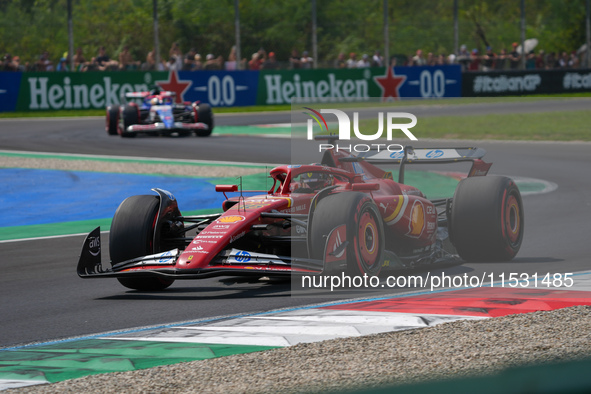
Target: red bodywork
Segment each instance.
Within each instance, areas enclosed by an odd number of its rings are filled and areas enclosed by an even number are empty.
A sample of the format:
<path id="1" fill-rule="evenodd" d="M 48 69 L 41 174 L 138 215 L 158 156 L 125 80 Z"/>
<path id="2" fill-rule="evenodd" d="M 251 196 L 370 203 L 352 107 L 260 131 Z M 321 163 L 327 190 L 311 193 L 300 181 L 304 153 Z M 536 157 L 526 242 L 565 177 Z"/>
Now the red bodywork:
<path id="1" fill-rule="evenodd" d="M 255 196 L 227 198 L 223 205 L 224 213 L 212 217 L 198 229 L 198 233 L 190 243 L 173 256 L 169 255 L 148 258 L 115 264 L 112 271 L 96 271 L 91 267 L 98 263 L 94 260 L 79 263 L 79 276 L 116 276 L 139 271 L 161 274 L 165 271 L 171 276 L 194 278 L 209 272 L 217 274 L 262 271 L 275 274 L 299 272 L 323 272 L 322 263 L 310 266 L 292 264 L 291 242 L 295 237 L 306 242 L 306 230 L 298 229 L 297 220 L 307 221 L 311 210 L 317 204 L 322 193 L 363 192 L 373 200 L 383 220 L 385 249 L 399 256 L 417 260 L 433 254 L 436 247 L 438 224 L 438 211 L 435 203 L 427 199 L 423 193 L 416 188 L 393 180 L 392 173 L 385 171 L 363 159 L 356 158 L 345 152 L 328 151 L 330 165 L 283 165 L 269 171 L 274 185 L 267 191 Z M 310 174 L 322 174 L 329 184 L 318 190 L 306 189 L 297 181 Z M 471 175 L 485 175 L 490 165 L 476 157 L 464 158 L 473 162 Z M 160 218 L 174 214 L 181 216 L 173 196 L 166 207 L 160 206 Z M 218 185 L 215 190 L 225 193 L 238 192 L 237 185 Z M 306 255 L 302 255 L 303 261 L 310 258 Z M 161 200 L 166 199 L 161 190 Z"/>
<path id="2" fill-rule="evenodd" d="M 177 267 L 190 269 L 205 268 L 222 268 L 228 265 L 211 263 L 213 259 L 234 241 L 249 232 L 252 225 L 259 224 L 271 224 L 279 219 L 261 217 L 261 213 L 275 211 L 292 214 L 308 214 L 315 193 L 294 193 L 289 189 L 293 179 L 304 173 L 315 172 L 324 172 L 341 177 L 334 182 L 337 187 L 333 192 L 361 191 L 367 193 L 375 202 L 379 209 L 389 236 L 386 238 L 397 239 L 405 238 L 406 247 L 416 252 L 426 250 L 434 243 L 437 226 L 437 213 L 433 204 L 416 188 L 393 181 L 391 173 L 382 170 L 368 163 L 357 163 L 365 170 L 363 175 L 355 173 L 351 162 L 338 163 L 339 168 L 314 165 L 290 166 L 286 165 L 275 168 L 269 173 L 275 181 L 274 186 L 266 194 L 252 197 L 247 197 L 242 200 L 232 199 L 227 201 L 237 202 L 225 211 L 221 216 L 198 234 L 178 259 Z M 282 235 L 289 235 L 290 230 L 270 229 L 263 236 Z M 291 271 L 290 267 L 269 265 L 266 269 Z M 247 264 L 240 266 L 233 264 L 232 268 L 250 268 Z M 337 153 L 335 159 L 342 155 Z M 343 157 L 349 156 L 343 153 Z"/>

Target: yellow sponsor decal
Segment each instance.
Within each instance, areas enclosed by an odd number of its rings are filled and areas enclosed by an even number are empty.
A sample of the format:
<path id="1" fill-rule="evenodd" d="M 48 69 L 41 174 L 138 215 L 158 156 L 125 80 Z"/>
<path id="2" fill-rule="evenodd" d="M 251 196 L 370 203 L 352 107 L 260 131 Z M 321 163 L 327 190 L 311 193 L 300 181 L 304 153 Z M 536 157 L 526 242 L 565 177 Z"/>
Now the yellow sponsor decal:
<path id="1" fill-rule="evenodd" d="M 398 199 L 397 204 L 392 214 L 383 220 L 386 222 L 386 223 L 391 221 L 392 220 L 397 217 L 397 216 L 400 212 L 404 202 L 406 196 L 402 195 L 398 197 Z"/>
<path id="2" fill-rule="evenodd" d="M 232 215 L 230 216 L 223 216 L 216 220 L 220 223 L 234 223 L 246 220 L 244 216 L 236 215 Z"/>
<path id="3" fill-rule="evenodd" d="M 242 205 L 243 208 L 248 209 L 255 209 L 262 208 L 270 204 L 252 203 L 246 203 Z"/>
<path id="4" fill-rule="evenodd" d="M 410 227 L 410 231 L 407 235 L 414 237 L 418 237 L 422 234 L 425 224 L 425 216 L 423 204 L 419 201 L 415 201 L 412 208 L 411 215 Z"/>
<path id="5" fill-rule="evenodd" d="M 290 208 L 292 205 L 292 201 L 293 201 L 291 197 L 273 197 L 275 198 L 287 200 L 288 204 L 288 208 Z"/>

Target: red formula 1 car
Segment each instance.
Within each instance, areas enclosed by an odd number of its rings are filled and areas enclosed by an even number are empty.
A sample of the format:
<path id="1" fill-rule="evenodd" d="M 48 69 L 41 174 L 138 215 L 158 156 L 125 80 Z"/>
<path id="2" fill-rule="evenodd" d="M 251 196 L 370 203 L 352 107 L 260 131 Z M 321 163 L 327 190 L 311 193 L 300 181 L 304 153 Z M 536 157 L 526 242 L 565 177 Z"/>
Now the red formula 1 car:
<path id="1" fill-rule="evenodd" d="M 123 137 L 135 137 L 139 134 L 169 135 L 175 133 L 182 135 L 188 135 L 194 132 L 196 136 L 206 137 L 212 133 L 214 125 L 212 110 L 208 104 L 202 104 L 198 102 L 178 104 L 174 104 L 175 92 L 161 91 L 158 87 L 150 91 L 125 93 L 124 99 L 129 101 L 125 104 L 108 106 L 106 110 L 106 130 L 109 135 L 119 135 Z M 139 103 L 133 100 L 141 100 Z"/>
<path id="2" fill-rule="evenodd" d="M 484 150 L 478 148 L 406 149 L 399 153 L 369 151 L 356 156 L 345 152 L 325 151 L 321 164 L 280 166 L 270 171 L 274 186 L 257 196 L 226 198 L 222 206 L 224 213 L 183 217 L 174 197 L 164 190 L 154 189 L 157 195 L 141 195 L 130 197 L 121 203 L 113 218 L 110 234 L 111 268 L 103 269 L 101 263 L 100 228 L 93 230 L 85 240 L 77 269 L 82 278 L 116 277 L 127 288 L 142 290 L 166 289 L 175 279 L 193 279 L 221 275 L 243 275 L 276 276 L 294 274 L 319 274 L 347 272 L 356 275 L 378 275 L 383 267 L 402 268 L 435 263 L 459 256 L 466 261 L 499 261 L 512 259 L 519 250 L 523 238 L 524 214 L 520 192 L 511 178 L 486 175 L 491 165 L 481 160 Z M 468 177 L 459 183 L 453 198 L 430 200 L 417 188 L 404 184 L 404 165 L 415 163 L 448 163 L 473 161 Z M 380 169 L 376 164 L 399 164 L 399 180 L 394 182 L 392 173 Z M 215 190 L 225 193 L 239 192 L 237 185 L 218 185 Z"/>

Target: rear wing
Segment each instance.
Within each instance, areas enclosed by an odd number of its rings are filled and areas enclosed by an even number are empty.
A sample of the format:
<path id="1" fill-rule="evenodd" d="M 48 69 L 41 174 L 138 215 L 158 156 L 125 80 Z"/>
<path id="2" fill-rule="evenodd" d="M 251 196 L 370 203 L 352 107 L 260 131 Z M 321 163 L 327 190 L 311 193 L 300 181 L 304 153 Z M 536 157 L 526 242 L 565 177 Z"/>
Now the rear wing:
<path id="1" fill-rule="evenodd" d="M 386 150 L 361 152 L 357 157 L 364 157 L 365 161 L 377 164 L 382 163 L 386 163 L 390 164 L 395 163 L 400 164 L 403 162 L 416 164 L 423 163 L 453 163 L 461 161 L 472 161 L 475 159 L 480 159 L 487 153 L 484 149 L 473 147 L 449 148 L 414 148 L 411 146 L 406 146 L 404 150 L 392 152 Z"/>
<path id="2" fill-rule="evenodd" d="M 485 176 L 493 163 L 485 163 L 482 158 L 486 153 L 485 149 L 474 147 L 442 148 L 414 148 L 411 146 L 406 146 L 403 150 L 393 152 L 386 150 L 371 150 L 359 153 L 356 157 L 352 157 L 351 161 L 362 160 L 372 164 L 400 164 L 399 177 L 398 183 L 404 183 L 404 168 L 406 164 L 446 164 L 471 161 L 473 163 L 467 177 L 476 176 Z"/>

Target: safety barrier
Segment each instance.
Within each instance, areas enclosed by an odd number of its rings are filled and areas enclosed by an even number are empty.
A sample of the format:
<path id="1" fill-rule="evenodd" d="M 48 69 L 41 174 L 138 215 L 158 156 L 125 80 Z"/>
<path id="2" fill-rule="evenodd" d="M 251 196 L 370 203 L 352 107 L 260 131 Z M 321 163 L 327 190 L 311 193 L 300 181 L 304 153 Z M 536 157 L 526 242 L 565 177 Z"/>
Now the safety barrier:
<path id="1" fill-rule="evenodd" d="M 17 111 L 100 109 L 112 104 L 119 104 L 123 95 L 127 92 L 146 90 L 157 84 L 163 89 L 175 91 L 179 102 L 198 100 L 219 107 L 289 104 L 292 97 L 315 97 L 319 99 L 335 99 L 339 101 L 348 101 L 362 97 L 381 97 L 388 99 L 427 97 L 459 97 L 461 93 L 462 77 L 459 65 L 428 67 L 396 67 L 390 70 L 382 68 L 302 70 L 226 71 L 114 72 L 46 72 L 42 73 L 0 72 L 0 112 Z"/>
<path id="2" fill-rule="evenodd" d="M 0 112 L 52 110 L 101 109 L 112 104 L 119 104 L 123 95 L 127 92 L 147 90 L 157 84 L 163 89 L 176 91 L 178 102 L 189 101 L 199 101 L 208 103 L 215 107 L 223 107 L 289 104 L 294 97 L 309 97 L 319 101 L 351 101 L 366 97 L 380 97 L 384 100 L 395 100 L 409 98 L 438 98 L 591 92 L 591 69 L 476 72 L 462 72 L 458 65 L 409 67 L 350 69 L 234 71 L 88 72 L 50 72 L 38 73 L 0 72 Z"/>

